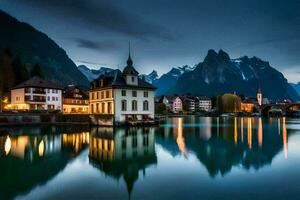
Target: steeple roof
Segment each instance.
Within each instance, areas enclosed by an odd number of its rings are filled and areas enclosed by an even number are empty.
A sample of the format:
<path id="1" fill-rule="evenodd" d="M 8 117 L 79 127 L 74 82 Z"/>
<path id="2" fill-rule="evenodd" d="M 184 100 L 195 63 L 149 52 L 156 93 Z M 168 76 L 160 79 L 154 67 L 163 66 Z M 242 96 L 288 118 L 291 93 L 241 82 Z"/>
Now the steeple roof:
<path id="1" fill-rule="evenodd" d="M 137 76 L 139 74 L 135 68 L 133 67 L 133 63 L 130 53 L 130 45 L 129 48 L 129 53 L 127 61 L 127 65 L 124 69 L 123 71 L 123 75 L 133 75 Z"/>

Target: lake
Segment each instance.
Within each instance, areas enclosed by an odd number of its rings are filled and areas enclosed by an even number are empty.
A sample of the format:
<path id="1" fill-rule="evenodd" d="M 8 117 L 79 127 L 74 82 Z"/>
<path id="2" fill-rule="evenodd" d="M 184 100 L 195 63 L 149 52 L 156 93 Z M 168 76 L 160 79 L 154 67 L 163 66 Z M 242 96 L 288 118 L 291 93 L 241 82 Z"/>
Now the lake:
<path id="1" fill-rule="evenodd" d="M 21 127 L 0 127 L 0 199 L 110 199 L 263 199 L 300 199 L 300 119 L 276 118 L 265 119 L 259 118 L 215 118 L 190 116 L 179 118 L 169 118 L 162 122 L 159 127 L 129 128 L 111 128 L 95 127 L 91 128 L 74 126 L 66 127 L 61 126 Z"/>

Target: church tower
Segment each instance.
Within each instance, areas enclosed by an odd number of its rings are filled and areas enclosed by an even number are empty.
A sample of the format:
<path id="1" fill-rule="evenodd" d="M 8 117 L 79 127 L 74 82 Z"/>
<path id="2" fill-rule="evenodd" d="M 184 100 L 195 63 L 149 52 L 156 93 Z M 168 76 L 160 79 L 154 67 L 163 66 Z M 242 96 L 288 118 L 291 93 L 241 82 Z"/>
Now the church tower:
<path id="1" fill-rule="evenodd" d="M 263 102 L 263 98 L 261 89 L 259 88 L 257 91 L 257 99 L 259 106 L 262 106 Z"/>
<path id="2" fill-rule="evenodd" d="M 129 55 L 127 61 L 127 65 L 124 69 L 123 72 L 123 76 L 126 81 L 126 84 L 131 85 L 138 85 L 138 74 L 139 74 L 133 66 L 133 62 L 131 58 L 130 51 L 130 45 L 129 47 Z"/>

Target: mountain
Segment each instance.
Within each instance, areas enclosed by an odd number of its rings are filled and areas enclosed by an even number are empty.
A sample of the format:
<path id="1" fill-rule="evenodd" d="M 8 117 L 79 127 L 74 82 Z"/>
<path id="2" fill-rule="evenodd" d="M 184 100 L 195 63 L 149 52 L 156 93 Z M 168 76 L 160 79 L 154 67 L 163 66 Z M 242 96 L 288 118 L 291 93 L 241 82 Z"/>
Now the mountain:
<path id="1" fill-rule="evenodd" d="M 249 58 L 246 56 L 236 59 L 231 59 L 227 53 L 222 50 L 216 52 L 213 50 L 209 50 L 203 62 L 196 65 L 195 69 L 181 74 L 177 73 L 177 78 L 174 80 L 175 84 L 165 90 L 167 94 L 172 94 L 176 93 L 178 94 L 191 93 L 197 95 L 205 95 L 214 96 L 229 92 L 234 92 L 248 96 L 255 96 L 256 92 L 259 87 L 262 89 L 264 97 L 266 97 L 272 100 L 278 100 L 285 99 L 298 100 L 299 96 L 294 89 L 288 84 L 287 80 L 282 73 L 271 67 L 269 63 L 256 57 Z M 159 87 L 166 87 L 162 82 L 161 85 L 156 85 Z"/>
<path id="2" fill-rule="evenodd" d="M 300 82 L 296 83 L 298 84 L 290 83 L 290 84 L 296 91 L 298 94 L 299 96 L 300 94 Z"/>
<path id="3" fill-rule="evenodd" d="M 68 56 L 64 50 L 45 34 L 37 30 L 30 25 L 26 23 L 21 22 L 0 10 L 0 52 L 9 50 L 13 56 L 11 57 L 17 57 L 26 67 L 28 74 L 36 64 L 39 64 L 41 73 L 44 78 L 58 83 L 62 85 L 74 84 L 88 86 L 89 83 L 86 77 L 82 75 L 73 61 Z M 12 74 L 6 74 L 5 70 L 2 69 L 1 73 L 5 76 L 12 76 Z M 18 70 L 14 70 L 13 74 L 18 73 Z"/>
<path id="4" fill-rule="evenodd" d="M 178 79 L 185 73 L 193 71 L 196 68 L 185 65 L 186 66 L 178 67 L 173 67 L 170 71 L 165 74 L 164 74 L 159 78 L 155 79 L 152 83 L 154 85 L 158 88 L 156 91 L 156 95 L 161 95 L 167 93 L 170 88 L 174 87 Z"/>
<path id="5" fill-rule="evenodd" d="M 142 79 L 143 79 L 149 83 L 151 83 L 151 84 L 159 78 L 158 73 L 157 75 L 157 71 L 154 70 L 149 74 L 148 75 L 142 74 L 138 76 Z"/>
<path id="6" fill-rule="evenodd" d="M 105 73 L 107 73 L 113 71 L 113 69 L 105 67 L 101 67 L 101 68 L 97 70 L 93 69 L 89 69 L 87 66 L 83 65 L 79 65 L 78 68 L 81 73 L 90 81 L 91 81 L 98 78 L 101 75 Z"/>

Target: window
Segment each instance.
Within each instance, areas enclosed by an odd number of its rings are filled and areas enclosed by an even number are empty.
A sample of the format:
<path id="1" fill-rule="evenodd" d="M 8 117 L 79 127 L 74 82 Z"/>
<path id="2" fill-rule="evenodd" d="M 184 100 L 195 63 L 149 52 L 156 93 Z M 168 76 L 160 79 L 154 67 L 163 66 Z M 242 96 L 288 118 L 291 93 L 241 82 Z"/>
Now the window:
<path id="1" fill-rule="evenodd" d="M 137 91 L 132 91 L 132 95 L 133 97 L 137 97 Z"/>
<path id="2" fill-rule="evenodd" d="M 137 102 L 138 101 L 134 100 L 132 102 L 132 110 L 135 111 L 137 110 Z"/>
<path id="3" fill-rule="evenodd" d="M 121 90 L 122 96 L 126 96 L 126 90 L 122 90 L 122 92 Z"/>
<path id="4" fill-rule="evenodd" d="M 52 93 L 55 93 L 55 89 L 52 89 Z"/>
<path id="5" fill-rule="evenodd" d="M 56 101 L 58 101 L 58 97 L 56 97 Z"/>
<path id="6" fill-rule="evenodd" d="M 144 97 L 147 98 L 148 96 L 148 92 L 145 91 L 144 93 Z"/>
<path id="7" fill-rule="evenodd" d="M 105 113 L 105 103 L 103 103 L 101 104 L 102 108 L 101 109 L 102 113 Z"/>
<path id="8" fill-rule="evenodd" d="M 121 105 L 121 107 L 122 111 L 126 111 L 127 109 L 127 101 L 126 100 L 122 100 Z"/>
<path id="9" fill-rule="evenodd" d="M 50 96 L 47 96 L 47 101 L 50 101 Z"/>
<path id="10" fill-rule="evenodd" d="M 132 76 L 131 78 L 133 83 L 134 81 L 135 83 L 135 77 Z"/>
<path id="11" fill-rule="evenodd" d="M 106 91 L 106 98 L 110 98 L 110 91 Z"/>
<path id="12" fill-rule="evenodd" d="M 148 101 L 144 101 L 143 104 L 143 109 L 144 111 L 148 111 L 149 109 L 149 105 Z"/>
<path id="13" fill-rule="evenodd" d="M 52 97 L 52 101 L 55 101 L 55 97 Z"/>
<path id="14" fill-rule="evenodd" d="M 102 91 L 101 94 L 101 99 L 104 99 L 104 91 Z"/>
<path id="15" fill-rule="evenodd" d="M 50 93 L 50 89 L 47 89 L 47 93 Z"/>

